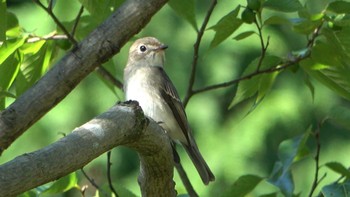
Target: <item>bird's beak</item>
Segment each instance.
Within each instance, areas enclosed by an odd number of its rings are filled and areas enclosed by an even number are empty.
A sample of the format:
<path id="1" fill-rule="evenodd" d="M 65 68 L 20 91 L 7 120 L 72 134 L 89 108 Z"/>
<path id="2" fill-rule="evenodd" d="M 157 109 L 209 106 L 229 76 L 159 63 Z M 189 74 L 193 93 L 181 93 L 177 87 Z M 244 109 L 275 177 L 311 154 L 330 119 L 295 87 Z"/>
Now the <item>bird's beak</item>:
<path id="1" fill-rule="evenodd" d="M 168 48 L 168 46 L 163 44 L 156 49 L 157 50 L 164 50 Z"/>

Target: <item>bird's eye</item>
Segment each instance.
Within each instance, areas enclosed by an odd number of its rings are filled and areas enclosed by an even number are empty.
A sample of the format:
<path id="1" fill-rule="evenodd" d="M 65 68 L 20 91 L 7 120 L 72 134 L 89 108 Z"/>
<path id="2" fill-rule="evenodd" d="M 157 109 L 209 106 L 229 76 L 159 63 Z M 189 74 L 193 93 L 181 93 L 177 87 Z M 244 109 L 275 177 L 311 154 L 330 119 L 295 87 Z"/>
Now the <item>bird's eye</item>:
<path id="1" fill-rule="evenodd" d="M 141 45 L 140 47 L 140 51 L 143 52 L 145 52 L 147 49 L 145 45 Z"/>

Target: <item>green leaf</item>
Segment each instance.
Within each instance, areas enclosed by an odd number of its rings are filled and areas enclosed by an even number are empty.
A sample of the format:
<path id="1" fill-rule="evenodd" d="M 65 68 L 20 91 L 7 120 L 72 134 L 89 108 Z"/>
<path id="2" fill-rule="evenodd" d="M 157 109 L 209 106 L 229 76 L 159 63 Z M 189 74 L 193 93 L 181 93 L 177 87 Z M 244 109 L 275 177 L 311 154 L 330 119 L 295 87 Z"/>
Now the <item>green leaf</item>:
<path id="1" fill-rule="evenodd" d="M 240 8 L 240 6 L 237 6 L 235 10 L 232 11 L 219 20 L 219 22 L 215 25 L 209 28 L 210 29 L 214 30 L 216 32 L 214 38 L 211 43 L 209 48 L 213 48 L 220 44 L 222 42 L 237 30 L 241 25 L 243 23 L 241 19 L 237 18 Z"/>
<path id="2" fill-rule="evenodd" d="M 239 178 L 239 179 L 233 183 L 233 185 L 229 188 L 230 189 L 221 196 L 224 197 L 229 197 L 233 196 L 238 197 L 243 197 L 245 196 L 253 190 L 253 189 L 264 179 L 260 177 L 255 175 L 244 175 L 240 177 Z"/>
<path id="3" fill-rule="evenodd" d="M 18 197 L 37 197 L 37 193 L 35 191 L 31 190 L 29 191 L 28 191 L 17 196 Z"/>
<path id="4" fill-rule="evenodd" d="M 294 189 L 294 183 L 293 178 L 291 172 L 291 170 L 289 169 L 284 170 L 283 168 L 283 164 L 279 161 L 277 162 L 276 162 L 273 168 L 273 170 L 269 179 L 268 182 L 274 185 L 279 188 L 282 193 L 287 197 L 291 197 L 293 193 Z"/>
<path id="5" fill-rule="evenodd" d="M 42 40 L 37 42 L 31 43 L 24 43 L 21 47 L 20 49 L 22 53 L 32 55 L 38 53 L 41 48 L 46 42 L 45 40 Z"/>
<path id="6" fill-rule="evenodd" d="M 78 179 L 75 172 L 72 173 L 59 179 L 52 184 L 49 188 L 42 192 L 44 194 L 55 194 L 65 192 L 69 190 L 74 188 L 78 188 L 77 184 L 78 180 Z"/>
<path id="7" fill-rule="evenodd" d="M 263 3 L 263 7 L 265 8 L 274 10 L 284 12 L 295 12 L 302 8 L 302 6 L 299 0 L 268 0 Z"/>
<path id="8" fill-rule="evenodd" d="M 248 8 L 253 10 L 255 11 L 259 11 L 261 7 L 261 0 L 247 0 L 247 6 Z"/>
<path id="9" fill-rule="evenodd" d="M 122 186 L 118 185 L 116 185 L 115 188 L 117 192 L 118 195 L 124 197 L 137 197 L 137 195 L 136 195 L 128 189 Z"/>
<path id="10" fill-rule="evenodd" d="M 12 38 L 16 38 L 21 36 L 22 32 L 21 28 L 18 23 L 18 19 L 17 19 L 16 15 L 10 12 L 7 12 L 7 27 L 6 36 Z"/>
<path id="11" fill-rule="evenodd" d="M 311 125 L 306 131 L 305 133 L 299 136 L 295 137 L 291 139 L 288 139 L 282 142 L 279 146 L 278 152 L 278 156 L 283 165 L 284 170 L 285 169 L 289 169 L 293 163 L 298 161 L 308 155 L 308 151 L 305 150 L 307 150 L 306 143 L 310 135 L 312 126 L 311 128 Z"/>
<path id="12" fill-rule="evenodd" d="M 311 57 L 317 64 L 325 65 L 327 66 L 323 66 L 322 69 L 331 67 L 328 65 L 337 66 L 342 66 L 341 57 L 341 53 L 340 55 L 339 50 L 337 51 L 331 46 L 328 44 L 324 42 L 319 41 L 313 48 L 312 50 Z"/>
<path id="13" fill-rule="evenodd" d="M 168 3 L 169 6 L 180 16 L 189 22 L 196 31 L 198 31 L 198 28 L 196 20 L 195 9 L 195 0 L 170 0 Z"/>
<path id="14" fill-rule="evenodd" d="M 79 0 L 80 2 L 89 13 L 94 16 L 94 19 L 100 22 L 107 18 L 110 14 L 118 8 L 124 1 L 125 0 L 110 0 L 106 1 L 94 0 Z"/>
<path id="15" fill-rule="evenodd" d="M 308 75 L 304 75 L 304 81 L 306 85 L 310 91 L 312 98 L 312 100 L 314 100 L 315 90 L 314 86 L 311 81 L 309 76 Z"/>
<path id="16" fill-rule="evenodd" d="M 291 25 L 291 21 L 286 18 L 282 16 L 280 16 L 274 15 L 270 17 L 264 21 L 264 25 Z"/>
<path id="17" fill-rule="evenodd" d="M 0 99 L 3 98 L 8 97 L 15 98 L 17 97 L 13 94 L 7 91 L 0 91 Z"/>
<path id="18" fill-rule="evenodd" d="M 340 163 L 336 162 L 329 162 L 325 164 L 327 167 L 336 172 L 342 175 L 343 176 L 344 176 L 348 179 L 350 179 L 350 171 Z"/>
<path id="19" fill-rule="evenodd" d="M 242 12 L 241 17 L 242 21 L 248 24 L 250 24 L 254 22 L 255 20 L 255 15 L 254 11 L 248 8 L 247 8 Z"/>
<path id="20" fill-rule="evenodd" d="M 274 185 L 278 187 L 285 196 L 292 196 L 294 189 L 294 183 L 293 178 L 291 172 L 291 168 L 292 164 L 298 161 L 310 153 L 309 152 L 306 143 L 310 135 L 311 131 L 311 125 L 305 133 L 299 136 L 283 141 L 279 146 L 278 153 L 279 161 L 276 162 L 274 166 L 273 171 L 268 181 Z"/>
<path id="21" fill-rule="evenodd" d="M 15 79 L 18 73 L 19 69 L 20 62 L 19 62 L 18 58 L 15 57 L 18 56 L 14 53 L 15 54 L 11 54 L 1 65 L 0 63 L 0 91 L 7 91 Z"/>
<path id="22" fill-rule="evenodd" d="M 7 10 L 6 1 L 7 0 L 0 0 L 0 20 L 1 18 L 0 23 L 0 41 L 5 41 L 6 39 L 7 22 L 7 13 L 6 8 Z"/>
<path id="23" fill-rule="evenodd" d="M 322 193 L 324 197 L 341 197 L 350 196 L 350 182 L 348 181 L 344 182 L 346 183 L 336 183 L 328 185 L 322 188 L 321 193 Z"/>
<path id="24" fill-rule="evenodd" d="M 307 35 L 312 33 L 322 22 L 322 20 L 316 20 L 302 19 L 300 22 L 296 23 L 293 27 L 293 31 L 297 32 L 298 33 L 305 34 Z"/>
<path id="25" fill-rule="evenodd" d="M 255 99 L 254 105 L 261 101 L 272 86 L 275 79 L 279 72 L 274 72 L 266 74 L 260 74 L 249 79 L 243 80 L 239 82 L 236 94 L 229 107 L 230 108 L 247 99 L 254 97 Z M 278 65 L 281 61 L 280 57 L 272 56 L 266 56 L 263 61 L 261 65 L 260 69 L 267 69 Z M 250 63 L 244 72 L 243 71 L 242 77 L 250 74 L 256 72 L 257 67 L 259 60 L 260 56 Z"/>
<path id="26" fill-rule="evenodd" d="M 348 13 L 350 13 L 350 2 L 344 1 L 333 1 L 335 2 L 331 2 L 328 6 L 326 10 L 332 12 L 339 14 Z"/>
<path id="27" fill-rule="evenodd" d="M 30 87 L 47 71 L 50 64 L 50 60 L 52 59 L 53 46 L 52 41 L 46 41 L 45 43 L 36 54 L 27 57 L 26 60 L 21 66 L 20 72 L 18 74 L 16 81 L 16 95 L 20 95 L 26 90 Z"/>
<path id="28" fill-rule="evenodd" d="M 326 37 L 327 41 L 327 45 L 328 45 L 333 48 L 333 50 L 337 51 L 338 55 L 337 56 L 341 59 L 338 61 L 347 62 L 350 58 L 350 37 L 347 35 L 350 35 L 350 27 L 344 27 L 339 30 L 334 31 L 328 28 L 323 28 L 322 30 L 322 34 Z M 349 65 L 346 63 L 342 64 L 345 65 Z"/>
<path id="29" fill-rule="evenodd" d="M 234 39 L 238 41 L 246 38 L 256 33 L 253 31 L 246 31 L 248 32 L 244 32 L 239 34 L 232 39 Z"/>
<path id="30" fill-rule="evenodd" d="M 330 120 L 335 122 L 336 124 L 341 126 L 349 130 L 350 130 L 350 108 L 346 107 L 348 106 L 338 105 L 340 106 L 336 106 L 332 107 L 331 111 L 330 112 Z"/>
<path id="31" fill-rule="evenodd" d="M 303 69 L 306 73 L 320 82 L 324 85 L 332 90 L 341 96 L 348 100 L 350 100 L 350 69 L 346 67 L 337 67 L 335 66 L 327 68 L 320 70 L 314 70 L 313 71 L 312 66 L 317 63 L 310 59 L 302 61 L 301 60 L 300 64 Z"/>
<path id="32" fill-rule="evenodd" d="M 277 197 L 278 195 L 277 194 L 279 193 L 276 192 L 274 193 L 267 194 L 263 195 L 258 196 L 260 197 Z"/>
<path id="33" fill-rule="evenodd" d="M 22 37 L 17 39 L 6 40 L 0 47 L 0 64 L 1 64 L 13 53 L 21 46 L 22 46 L 25 41 L 26 37 Z"/>

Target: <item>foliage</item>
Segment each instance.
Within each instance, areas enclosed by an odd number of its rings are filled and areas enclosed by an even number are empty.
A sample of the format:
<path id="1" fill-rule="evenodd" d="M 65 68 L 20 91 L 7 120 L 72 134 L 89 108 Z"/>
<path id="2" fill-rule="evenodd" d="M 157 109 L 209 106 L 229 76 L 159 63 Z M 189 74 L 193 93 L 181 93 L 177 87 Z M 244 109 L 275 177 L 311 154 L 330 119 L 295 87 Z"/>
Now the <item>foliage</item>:
<path id="1" fill-rule="evenodd" d="M 195 33 L 214 34 L 207 51 L 219 50 L 222 45 L 230 42 L 233 46 L 249 39 L 257 42 L 260 47 L 260 51 L 257 57 L 251 58 L 247 65 L 242 67 L 238 78 L 210 86 L 201 87 L 188 92 L 187 98 L 189 99 L 196 94 L 220 88 L 227 88 L 233 85 L 237 85 L 234 91 L 234 96 L 227 107 L 233 110 L 238 109 L 247 114 L 253 112 L 272 92 L 282 74 L 288 71 L 294 72 L 297 79 L 301 73 L 304 82 L 315 100 L 315 83 L 321 84 L 340 97 L 347 103 L 350 99 L 350 1 L 327 1 L 323 8 L 318 10 L 312 8 L 312 0 L 303 1 L 295 0 L 250 0 L 244 1 L 239 5 L 231 6 L 229 12 L 219 12 L 220 16 L 216 22 L 202 32 L 197 23 L 197 19 L 201 18 L 196 9 L 202 3 L 198 1 L 182 1 L 170 0 L 169 5 L 181 19 L 189 23 Z M 285 139 L 278 145 L 277 158 L 269 175 L 254 175 L 250 173 L 242 175 L 226 189 L 222 196 L 244 196 L 250 193 L 260 196 L 304 196 L 308 192 L 310 197 L 314 195 L 318 186 L 318 196 L 348 196 L 350 192 L 350 171 L 344 164 L 332 160 L 320 165 L 319 160 L 321 143 L 319 137 L 322 124 L 310 122 L 311 126 L 303 132 L 296 132 L 292 138 Z M 59 26 L 54 31 L 47 35 L 38 35 L 23 28 L 16 13 L 9 11 L 5 0 L 0 0 L 0 110 L 5 108 L 43 76 L 48 71 L 60 54 L 69 51 L 74 44 Z M 123 1 L 115 0 L 102 2 L 94 0 L 80 0 L 79 3 L 89 12 L 61 23 L 68 32 L 74 32 L 73 37 L 78 41 L 82 39 L 115 10 L 120 6 Z M 303 46 L 283 54 L 269 49 L 273 42 L 273 36 L 270 36 L 270 30 L 275 28 L 287 29 L 289 33 L 298 38 L 304 38 Z M 311 157 L 315 158 L 315 170 L 314 183 L 310 191 L 296 191 L 293 170 L 295 166 Z M 39 187 L 20 196 L 32 196 L 66 192 L 71 189 L 77 189 L 83 193 L 83 189 L 78 183 L 76 172 L 53 183 Z M 338 125 L 349 129 L 348 114 L 346 110 L 335 110 L 333 114 L 327 114 L 330 119 Z M 340 175 L 340 179 L 335 179 L 329 184 L 321 184 L 324 177 L 318 177 L 321 167 Z M 260 193 L 254 190 L 262 184 L 268 184 L 275 188 L 274 192 Z M 52 12 L 60 1 L 41 1 Z M 118 185 L 118 193 L 126 192 L 121 196 L 134 196 L 133 193 Z M 113 90 L 110 83 L 107 79 L 99 78 Z M 112 61 L 106 64 L 114 65 Z M 247 108 L 240 107 L 247 104 Z"/>

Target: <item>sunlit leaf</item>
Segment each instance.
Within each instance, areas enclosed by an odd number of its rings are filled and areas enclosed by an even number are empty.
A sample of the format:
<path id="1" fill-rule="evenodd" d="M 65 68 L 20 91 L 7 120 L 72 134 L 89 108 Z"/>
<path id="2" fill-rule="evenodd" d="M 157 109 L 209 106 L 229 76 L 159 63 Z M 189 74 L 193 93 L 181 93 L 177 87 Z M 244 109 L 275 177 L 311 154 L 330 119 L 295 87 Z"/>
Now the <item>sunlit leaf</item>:
<path id="1" fill-rule="evenodd" d="M 244 39 L 256 33 L 253 31 L 246 31 L 248 32 L 243 32 L 234 37 L 233 39 L 238 40 L 236 41 Z"/>
<path id="2" fill-rule="evenodd" d="M 300 0 L 268 0 L 264 2 L 263 7 L 266 8 L 278 11 L 285 12 L 293 12 L 297 11 L 303 7 L 299 1 Z"/>
<path id="3" fill-rule="evenodd" d="M 35 191 L 29 190 L 31 191 L 28 191 L 17 196 L 18 197 L 37 197 L 37 193 Z"/>
<path id="4" fill-rule="evenodd" d="M 0 64 L 1 64 L 13 53 L 21 46 L 22 46 L 25 41 L 26 37 L 22 37 L 17 39 L 6 40 L 0 47 Z"/>
<path id="5" fill-rule="evenodd" d="M 21 46 L 20 50 L 25 54 L 36 54 L 41 48 L 45 43 L 46 41 L 44 40 L 42 40 L 37 42 L 31 43 L 25 43 Z"/>
<path id="6" fill-rule="evenodd" d="M 322 193 L 324 197 L 343 197 L 350 196 L 350 182 L 348 181 L 344 182 L 346 183 L 337 183 L 331 184 L 326 186 L 321 189 L 321 193 Z"/>
<path id="7" fill-rule="evenodd" d="M 313 60 L 319 64 L 328 65 L 322 68 L 326 68 L 330 65 L 335 66 L 342 66 L 341 58 L 340 55 L 339 51 L 334 50 L 334 48 L 328 44 L 320 41 L 313 47 L 312 51 L 311 56 Z M 315 69 L 316 70 L 314 66 L 313 69 Z M 322 70 L 320 69 L 318 69 L 318 70 Z"/>
<path id="8" fill-rule="evenodd" d="M 19 69 L 21 61 L 21 54 L 18 52 L 16 52 L 12 54 L 1 64 L 0 65 L 0 110 L 4 109 L 6 102 L 5 104 L 6 98 L 4 97 L 16 97 L 12 93 L 8 92 L 8 90 L 11 86 L 19 72 Z"/>
<path id="9" fill-rule="evenodd" d="M 271 72 L 273 73 L 261 74 L 253 77 L 239 82 L 236 94 L 229 107 L 230 109 L 239 103 L 249 98 L 255 98 L 254 104 L 259 103 L 270 89 L 271 88 L 276 77 L 279 72 Z M 267 69 L 278 65 L 281 61 L 281 59 L 275 56 L 266 56 L 263 61 L 261 65 L 260 69 Z M 256 72 L 258 63 L 260 57 L 254 60 L 246 69 L 241 76 L 245 76 L 252 73 Z"/>
<path id="10" fill-rule="evenodd" d="M 317 63 L 310 59 L 299 62 L 302 68 L 303 68 L 306 73 L 320 82 L 341 96 L 349 100 L 350 100 L 350 69 L 346 67 L 336 66 L 331 67 L 320 70 L 315 70 L 311 69 L 313 65 Z"/>
<path id="11" fill-rule="evenodd" d="M 239 178 L 239 179 L 233 183 L 233 185 L 229 188 L 230 189 L 221 196 L 224 197 L 229 197 L 233 196 L 238 197 L 243 197 L 245 196 L 253 190 L 253 189 L 264 179 L 260 177 L 255 175 L 244 175 L 240 177 Z"/>
<path id="12" fill-rule="evenodd" d="M 5 41 L 6 39 L 7 22 L 7 17 L 6 4 L 6 0 L 0 0 L 0 20 L 1 18 L 0 23 L 0 41 Z"/>
<path id="13" fill-rule="evenodd" d="M 237 18 L 240 8 L 240 6 L 236 6 L 238 7 L 232 11 L 219 20 L 219 22 L 215 25 L 209 28 L 210 29 L 214 30 L 216 32 L 214 38 L 211 43 L 209 48 L 213 48 L 220 44 L 222 42 L 237 30 L 241 25 L 243 23 L 241 19 Z"/>
<path id="14" fill-rule="evenodd" d="M 77 185 L 78 179 L 75 172 L 72 173 L 66 176 L 59 179 L 52 184 L 51 187 L 50 187 L 44 191 L 43 190 L 43 194 L 53 194 L 65 192 L 71 189 L 79 187 Z"/>
<path id="15" fill-rule="evenodd" d="M 0 99 L 6 97 L 16 98 L 17 97 L 13 94 L 9 92 L 5 91 L 0 91 Z"/>
<path id="16" fill-rule="evenodd" d="M 344 1 L 336 1 L 329 3 L 329 4 L 327 8 L 327 11 L 329 11 L 340 14 L 346 13 L 350 13 L 350 2 Z"/>
<path id="17" fill-rule="evenodd" d="M 40 49 L 37 53 L 27 57 L 25 61 L 21 66 L 20 72 L 18 74 L 16 81 L 16 91 L 17 95 L 21 94 L 35 83 L 42 75 L 46 73 L 50 64 L 50 60 L 52 59 L 52 52 L 53 48 L 52 43 L 54 42 L 47 41 Z"/>
<path id="18" fill-rule="evenodd" d="M 348 177 L 346 178 L 350 179 L 350 171 L 340 163 L 336 162 L 329 162 L 325 164 L 327 167 L 336 172 L 342 175 L 343 176 Z"/>
<path id="19" fill-rule="evenodd" d="M 195 30 L 198 30 L 197 21 L 196 23 L 195 6 L 195 0 L 170 0 L 168 3 L 169 6 L 180 16 L 189 22 Z"/>

